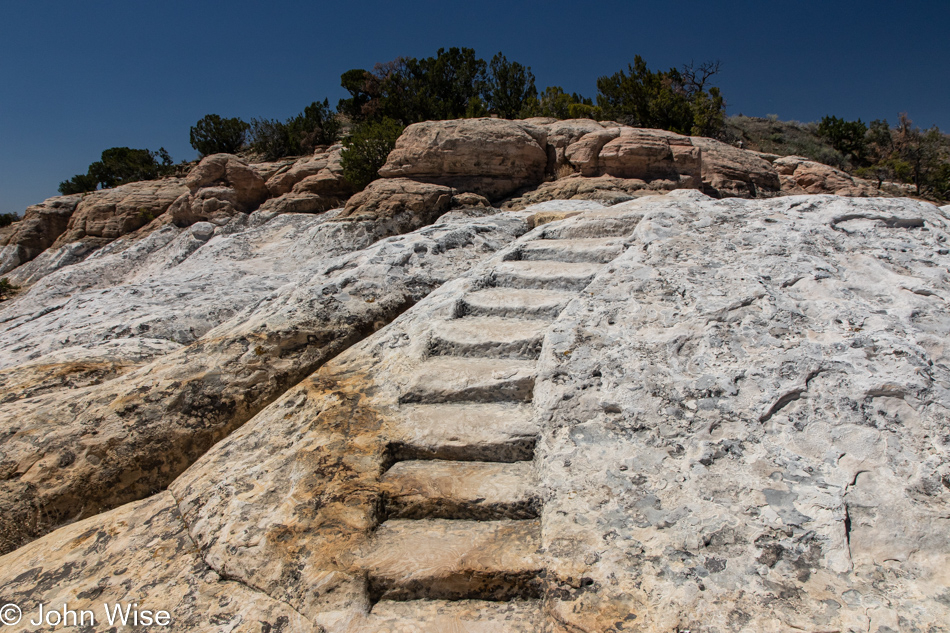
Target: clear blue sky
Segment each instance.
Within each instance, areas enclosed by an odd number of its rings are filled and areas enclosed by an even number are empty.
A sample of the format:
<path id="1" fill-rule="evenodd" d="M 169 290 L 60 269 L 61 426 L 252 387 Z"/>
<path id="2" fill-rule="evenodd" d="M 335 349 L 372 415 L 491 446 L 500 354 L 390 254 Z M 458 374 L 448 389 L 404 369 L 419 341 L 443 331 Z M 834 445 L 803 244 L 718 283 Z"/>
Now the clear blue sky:
<path id="1" fill-rule="evenodd" d="M 907 111 L 916 124 L 950 129 L 950 0 L 887 2 L 873 0 L 788 2 L 711 0 L 567 2 L 470 1 L 466 2 L 343 2 L 122 0 L 117 2 L 11 1 L 4 3 L 0 28 L 0 212 L 15 212 L 54 194 L 60 181 L 83 171 L 108 146 L 165 147 L 176 161 L 196 156 L 188 142 L 188 128 L 206 113 L 243 117 L 288 118 L 314 100 L 329 97 L 332 105 L 343 95 L 338 76 L 345 70 L 403 56 L 430 56 L 440 47 L 468 46 L 486 59 L 498 51 L 533 68 L 540 89 L 553 84 L 594 97 L 596 77 L 618 71 L 640 53 L 653 69 L 718 58 L 725 64 L 717 82 L 728 101 L 728 113 L 811 121 L 829 113 L 849 118 L 896 120 L 898 112 Z"/>

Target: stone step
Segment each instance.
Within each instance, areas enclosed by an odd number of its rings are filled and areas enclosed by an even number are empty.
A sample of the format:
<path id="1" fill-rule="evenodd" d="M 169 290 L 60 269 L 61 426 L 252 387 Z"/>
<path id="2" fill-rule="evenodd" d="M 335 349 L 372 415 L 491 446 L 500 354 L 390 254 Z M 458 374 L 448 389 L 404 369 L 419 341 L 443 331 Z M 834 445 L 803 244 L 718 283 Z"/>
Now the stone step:
<path id="1" fill-rule="evenodd" d="M 466 294 L 463 298 L 459 310 L 461 314 L 475 316 L 519 317 L 536 319 L 540 318 L 555 319 L 575 294 L 555 291 L 511 288 L 490 288 Z"/>
<path id="2" fill-rule="evenodd" d="M 428 360 L 419 365 L 406 392 L 400 399 L 401 403 L 497 402 L 525 402 L 531 400 L 535 381 L 536 365 L 533 361 L 519 360 L 453 357 L 441 357 Z"/>
<path id="3" fill-rule="evenodd" d="M 525 405 L 503 404 L 471 404 L 411 405 L 402 406 L 394 417 L 395 425 L 390 434 L 389 455 L 393 461 L 429 459 L 507 462 L 530 460 L 533 458 L 539 426 L 534 420 L 532 407 Z"/>
<path id="4" fill-rule="evenodd" d="M 595 210 L 585 212 L 583 218 L 578 218 L 573 221 L 550 227 L 545 230 L 544 239 L 580 239 L 591 238 L 624 237 L 631 235 L 642 217 L 642 212 L 631 210 L 622 211 L 607 209 L 601 211 Z"/>
<path id="5" fill-rule="evenodd" d="M 371 614 L 355 629 L 356 633 L 534 633 L 543 630 L 543 615 L 541 602 L 537 600 L 506 602 L 493 602 L 473 600 L 450 601 L 430 600 L 416 600 L 405 602 L 382 601 L 374 605 Z"/>
<path id="6" fill-rule="evenodd" d="M 468 317 L 438 323 L 432 337 L 429 350 L 432 355 L 528 359 L 537 359 L 540 353 L 543 336 L 549 324 L 545 321 L 494 317 Z"/>
<path id="7" fill-rule="evenodd" d="M 532 462 L 501 463 L 462 461 L 429 461 L 399 461 L 382 476 L 381 488 L 385 501 L 384 516 L 390 519 L 425 519 L 432 518 L 489 521 L 504 519 L 530 519 L 539 517 L 540 501 L 535 489 L 535 474 Z"/>
<path id="8" fill-rule="evenodd" d="M 573 263 L 598 263 L 603 264 L 611 261 L 620 255 L 625 248 L 622 240 L 615 238 L 587 238 L 585 239 L 545 239 L 530 241 L 523 244 L 519 253 L 522 260 L 549 260 Z"/>
<path id="9" fill-rule="evenodd" d="M 593 277 L 603 266 L 592 263 L 570 263 L 554 261 L 506 261 L 496 266 L 494 272 L 494 286 L 499 287 L 579 291 L 588 285 Z"/>
<path id="10" fill-rule="evenodd" d="M 541 529 L 539 520 L 517 521 L 473 521 L 432 519 L 428 520 L 392 520 L 384 522 L 376 531 L 371 549 L 361 560 L 359 565 L 367 574 L 371 602 L 375 603 L 381 600 L 462 600 L 466 599 L 500 601 L 540 598 L 541 592 L 541 577 L 543 569 L 538 551 L 541 543 Z"/>

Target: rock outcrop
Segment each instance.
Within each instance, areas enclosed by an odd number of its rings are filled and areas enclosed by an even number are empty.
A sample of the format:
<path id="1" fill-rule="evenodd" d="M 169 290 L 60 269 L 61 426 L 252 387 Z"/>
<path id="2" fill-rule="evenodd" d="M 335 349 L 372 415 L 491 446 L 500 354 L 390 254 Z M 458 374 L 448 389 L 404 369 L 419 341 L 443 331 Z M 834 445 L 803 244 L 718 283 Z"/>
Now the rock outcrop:
<path id="1" fill-rule="evenodd" d="M 780 176 L 782 183 L 782 190 L 785 195 L 808 194 L 830 194 L 855 197 L 881 196 L 882 192 L 876 189 L 870 182 L 854 178 L 845 172 L 826 165 L 797 156 L 786 156 L 774 160 L 772 164 Z"/>
<path id="2" fill-rule="evenodd" d="M 0 275 L 30 261 L 55 243 L 69 225 L 70 219 L 81 199 L 80 195 L 51 197 L 42 203 L 27 208 L 22 219 L 0 230 Z"/>
<path id="3" fill-rule="evenodd" d="M 782 186 L 779 175 L 770 161 L 754 152 L 742 150 L 722 142 L 702 137 L 691 137 L 692 143 L 702 151 L 702 191 L 708 195 L 719 198 L 730 197 L 755 198 L 776 196 L 781 192 Z"/>
<path id="4" fill-rule="evenodd" d="M 254 371 L 271 375 L 282 345 L 306 345 L 299 332 L 314 332 L 318 323 L 350 322 L 419 283 L 426 298 L 280 393 L 154 496 L 68 526 L 0 558 L 0 584 L 27 610 L 91 603 L 99 594 L 169 610 L 182 630 L 202 630 L 213 620 L 232 629 L 344 633 L 449 630 L 525 632 L 624 631 L 941 631 L 950 620 L 947 587 L 950 582 L 950 454 L 946 300 L 950 297 L 947 211 L 917 201 L 817 196 L 717 200 L 684 189 L 597 209 L 597 202 L 564 204 L 565 217 L 512 239 L 532 212 L 444 222 L 326 262 L 327 272 L 206 335 L 206 345 L 171 360 L 201 374 L 211 393 L 259 390 Z M 6 486 L 45 481 L 63 487 L 114 432 L 153 403 L 145 387 L 170 390 L 174 377 L 157 368 L 116 377 L 114 422 L 80 425 L 107 434 L 56 445 L 50 423 L 90 410 L 77 388 L 74 409 L 41 409 L 42 396 L 4 405 Z M 239 363 L 228 362 L 215 341 L 222 337 L 244 350 Z M 205 433 L 196 416 L 180 433 Z M 290 324 L 313 312 L 308 326 Z M 156 411 L 176 402 L 157 398 Z"/>
<path id="5" fill-rule="evenodd" d="M 544 176 L 547 160 L 543 133 L 540 128 L 526 123 L 497 119 L 483 118 L 415 123 L 406 128 L 379 174 L 384 178 L 406 178 L 422 182 L 445 185 L 463 191 L 473 192 L 494 200 L 503 198 L 522 188 L 540 183 Z"/>
<path id="6" fill-rule="evenodd" d="M 303 158 L 279 170 L 267 180 L 266 184 L 271 197 L 261 208 L 262 212 L 295 213 L 318 213 L 342 206 L 354 190 L 344 177 L 341 162 L 342 145 L 335 145 L 323 151 L 318 151 L 312 156 Z"/>
<path id="7" fill-rule="evenodd" d="M 179 226 L 187 226 L 200 221 L 223 221 L 239 213 L 249 213 L 257 209 L 268 197 L 268 191 L 264 179 L 241 158 L 228 154 L 214 154 L 206 157 L 190 172 L 184 183 L 189 190 L 175 199 L 169 210 L 170 220 Z"/>
<path id="8" fill-rule="evenodd" d="M 401 228 L 397 232 L 414 229 L 430 223 L 451 208 L 456 190 L 446 186 L 426 183 L 403 178 L 374 180 L 361 192 L 350 199 L 343 210 L 336 218 L 341 221 L 370 221 L 384 223 Z"/>
<path id="9" fill-rule="evenodd" d="M 66 230 L 50 248 L 56 249 L 70 243 L 84 241 L 99 246 L 140 229 L 163 215 L 177 198 L 187 192 L 186 183 L 178 178 L 134 182 L 109 189 L 85 194 L 71 216 Z"/>

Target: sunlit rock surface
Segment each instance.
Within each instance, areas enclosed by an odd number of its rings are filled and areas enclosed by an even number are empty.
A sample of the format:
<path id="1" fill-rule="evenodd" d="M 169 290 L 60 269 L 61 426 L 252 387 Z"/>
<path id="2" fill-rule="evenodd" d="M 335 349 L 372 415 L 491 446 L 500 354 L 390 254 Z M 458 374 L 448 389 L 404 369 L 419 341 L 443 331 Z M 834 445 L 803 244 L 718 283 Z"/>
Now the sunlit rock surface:
<path id="1" fill-rule="evenodd" d="M 548 212 L 564 214 L 516 239 L 499 237 L 477 262 L 445 271 L 443 284 L 390 323 L 325 363 L 211 448 L 158 495 L 57 530 L 0 559 L 0 584 L 28 600 L 56 602 L 105 582 L 115 601 L 153 579 L 149 595 L 179 618 L 182 630 L 208 630 L 207 605 L 214 591 L 176 579 L 176 565 L 195 565 L 242 588 L 244 610 L 225 602 L 227 627 L 289 616 L 284 631 L 892 631 L 944 631 L 950 621 L 950 451 L 947 341 L 950 264 L 947 210 L 911 200 L 817 196 L 714 200 L 695 191 L 679 191 L 600 208 L 598 204 L 549 205 Z M 129 567 L 139 541 L 158 551 L 180 547 L 185 531 L 195 549 L 172 563 Z M 351 256 L 353 275 L 364 265 L 392 269 L 398 237 Z M 120 525 L 116 519 L 141 508 L 137 516 L 162 511 L 162 521 Z M 78 535 L 117 534 L 93 554 Z M 506 221 L 504 215 L 470 219 L 456 230 Z M 108 578 L 130 575 L 122 591 Z M 112 381 L 133 386 L 136 372 Z M 504 229 L 471 229 L 476 236 Z M 529 206 L 516 222 L 536 215 Z"/>

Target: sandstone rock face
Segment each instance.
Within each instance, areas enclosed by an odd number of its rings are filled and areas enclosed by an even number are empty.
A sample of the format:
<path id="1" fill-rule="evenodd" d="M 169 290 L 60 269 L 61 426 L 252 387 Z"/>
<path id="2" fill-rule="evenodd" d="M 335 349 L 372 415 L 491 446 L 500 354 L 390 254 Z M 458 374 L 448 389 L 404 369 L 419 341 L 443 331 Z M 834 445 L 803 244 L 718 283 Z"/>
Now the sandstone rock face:
<path id="1" fill-rule="evenodd" d="M 55 250 L 68 243 L 87 240 L 96 245 L 102 245 L 141 228 L 163 215 L 173 202 L 188 190 L 182 180 L 177 178 L 168 178 L 159 180 L 134 182 L 111 189 L 93 192 L 83 195 L 81 201 L 70 218 L 68 227 L 52 246 Z"/>
<path id="2" fill-rule="evenodd" d="M 541 182 L 547 163 L 547 156 L 541 128 L 530 124 L 489 118 L 416 123 L 407 127 L 398 140 L 385 165 L 379 172 L 383 178 L 408 178 L 419 181 L 445 185 L 464 191 L 474 192 L 493 200 L 502 198 L 522 188 Z"/>
<path id="3" fill-rule="evenodd" d="M 699 187 L 701 172 L 701 150 L 694 146 L 690 138 L 665 131 L 620 127 L 595 130 L 583 136 L 565 149 L 565 159 L 585 177 L 607 175 L 620 178 L 632 178 L 646 181 L 659 180 L 668 180 L 682 187 Z"/>
<path id="4" fill-rule="evenodd" d="M 21 220 L 3 229 L 0 235 L 0 274 L 5 273 L 33 259 L 53 244 L 68 227 L 70 219 L 81 199 L 80 195 L 52 197 L 38 205 L 28 207 Z"/>
<path id="5" fill-rule="evenodd" d="M 244 618 L 270 622 L 284 605 L 301 615 L 298 625 L 331 632 L 382 631 L 851 631 L 943 630 L 950 619 L 947 591 L 950 562 L 950 459 L 946 297 L 950 297 L 947 214 L 915 201 L 812 196 L 717 201 L 690 190 L 634 200 L 541 225 L 436 290 L 384 328 L 339 355 L 282 395 L 191 466 L 164 494 L 62 529 L 0 559 L 0 581 L 25 599 L 66 599 L 115 574 L 128 585 L 106 581 L 110 597 L 131 596 L 152 577 L 148 593 L 181 605 L 187 586 L 197 607 L 181 606 L 186 630 L 202 630 L 205 603 L 222 594 L 172 576 L 178 565 L 206 564 L 210 575 L 249 589 Z M 161 552 L 179 549 L 184 529 L 197 548 L 167 563 L 133 565 L 143 543 Z M 359 261 L 390 270 L 397 239 Z M 104 532 L 114 536 L 93 554 L 88 543 Z M 346 269 L 356 280 L 368 278 L 362 264 Z M 103 566 L 86 570 L 79 562 L 101 560 Z"/>
<path id="6" fill-rule="evenodd" d="M 803 194 L 830 194 L 860 197 L 883 195 L 870 182 L 854 178 L 841 170 L 797 156 L 787 156 L 773 160 L 773 166 L 780 176 L 782 184 L 782 192 L 788 195 Z"/>
<path id="7" fill-rule="evenodd" d="M 278 215 L 256 227 L 240 215 L 223 227 L 201 222 L 183 230 L 168 225 L 118 252 L 115 242 L 86 260 L 49 275 L 0 310 L 3 371 L 0 376 L 2 442 L 0 446 L 0 541 L 5 551 L 64 522 L 146 496 L 167 484 L 211 446 L 329 358 L 386 323 L 436 287 L 526 230 L 523 219 L 506 215 L 469 218 L 425 228 L 407 237 L 375 242 L 396 226 L 412 225 L 413 219 L 395 215 L 391 220 L 334 222 L 326 215 Z M 115 350 L 116 339 L 134 339 Z"/>
<path id="8" fill-rule="evenodd" d="M 577 174 L 542 184 L 534 190 L 505 202 L 504 209 L 520 209 L 547 201 L 570 200 L 596 200 L 608 206 L 646 195 L 655 195 L 665 193 L 676 188 L 678 184 L 668 180 L 660 180 L 649 182 L 633 178 L 617 178 L 609 176 L 585 177 Z"/>
<path id="9" fill-rule="evenodd" d="M 267 198 L 269 194 L 264 179 L 241 158 L 228 154 L 214 154 L 203 158 L 197 166 L 193 168 L 184 182 L 189 190 L 175 199 L 169 210 L 170 220 L 179 226 L 187 226 L 199 221 L 224 221 L 238 213 L 249 213 L 257 209 Z"/>
<path id="10" fill-rule="evenodd" d="M 262 205 L 261 212 L 292 213 L 319 213 L 342 206 L 355 191 L 343 176 L 341 161 L 342 145 L 335 145 L 308 157 L 301 159 L 279 170 L 267 180 L 267 188 L 272 197 Z"/>
<path id="11" fill-rule="evenodd" d="M 702 150 L 702 180 L 704 193 L 718 198 L 731 197 L 753 198 L 762 197 L 771 197 L 780 193 L 781 185 L 778 174 L 771 164 L 778 157 L 773 156 L 771 161 L 755 152 L 742 150 L 718 141 L 702 137 L 691 137 L 692 143 Z"/>
<path id="12" fill-rule="evenodd" d="M 341 214 L 335 218 L 339 221 L 369 221 L 392 224 L 395 233 L 414 229 L 429 223 L 443 213 L 449 210 L 452 205 L 456 190 L 446 186 L 420 182 L 403 178 L 392 178 L 373 181 L 366 189 L 350 198 Z"/>

